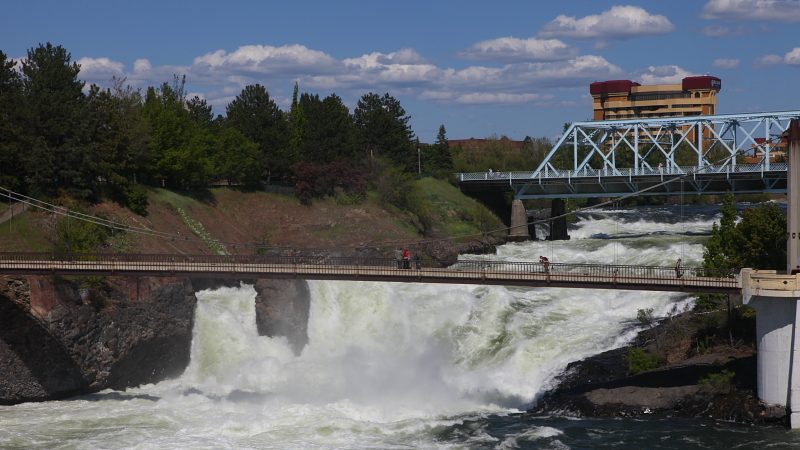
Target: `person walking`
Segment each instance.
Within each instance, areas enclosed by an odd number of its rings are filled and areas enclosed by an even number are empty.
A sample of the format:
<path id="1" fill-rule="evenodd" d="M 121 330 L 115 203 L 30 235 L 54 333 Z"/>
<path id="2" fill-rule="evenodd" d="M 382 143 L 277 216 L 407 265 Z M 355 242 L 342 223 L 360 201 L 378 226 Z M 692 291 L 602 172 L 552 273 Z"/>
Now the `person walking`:
<path id="1" fill-rule="evenodd" d="M 416 269 L 418 270 L 421 269 L 421 256 L 420 258 L 419 254 L 414 254 L 413 258 L 415 270 Z"/>
<path id="2" fill-rule="evenodd" d="M 410 251 L 406 248 L 407 249 L 404 249 L 402 253 L 403 267 L 406 269 L 410 269 L 411 255 Z"/>
<path id="3" fill-rule="evenodd" d="M 679 257 L 675 265 L 675 272 L 676 278 L 681 278 L 683 274 L 682 263 L 682 259 L 680 258 Z"/>
<path id="4" fill-rule="evenodd" d="M 549 275 L 549 259 L 545 256 L 540 256 L 539 260 L 543 267 L 543 269 L 544 273 Z"/>
<path id="5" fill-rule="evenodd" d="M 402 266 L 402 252 L 399 248 L 394 251 L 394 255 L 396 263 L 396 268 L 401 270 Z"/>

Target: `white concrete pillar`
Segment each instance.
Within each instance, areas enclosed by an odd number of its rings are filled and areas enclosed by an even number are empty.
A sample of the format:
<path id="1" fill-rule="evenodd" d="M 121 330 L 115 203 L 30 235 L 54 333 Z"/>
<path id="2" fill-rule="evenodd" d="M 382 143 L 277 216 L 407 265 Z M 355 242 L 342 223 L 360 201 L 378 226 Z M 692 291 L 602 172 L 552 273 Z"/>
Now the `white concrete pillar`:
<path id="1" fill-rule="evenodd" d="M 788 407 L 790 366 L 792 357 L 794 322 L 797 301 L 792 299 L 761 297 L 753 297 L 748 304 L 757 310 L 757 388 L 759 400 L 771 405 Z"/>

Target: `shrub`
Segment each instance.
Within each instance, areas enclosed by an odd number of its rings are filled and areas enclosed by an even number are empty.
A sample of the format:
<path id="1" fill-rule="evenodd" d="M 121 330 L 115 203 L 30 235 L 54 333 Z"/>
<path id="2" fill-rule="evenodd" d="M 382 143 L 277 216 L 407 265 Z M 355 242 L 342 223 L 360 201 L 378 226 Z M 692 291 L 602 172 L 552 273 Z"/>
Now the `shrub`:
<path id="1" fill-rule="evenodd" d="M 367 182 L 363 171 L 343 161 L 334 161 L 328 164 L 321 165 L 304 162 L 296 164 L 293 168 L 295 179 L 295 194 L 302 203 L 307 205 L 311 203 L 312 199 L 330 196 L 336 196 L 341 192 L 347 194 L 351 201 L 363 201 L 366 197 Z"/>
<path id="2" fill-rule="evenodd" d="M 110 235 L 109 229 L 95 223 L 68 217 L 62 217 L 56 225 L 56 241 L 54 245 L 56 252 L 73 253 L 95 253 L 105 244 Z"/>
<path id="3" fill-rule="evenodd" d="M 660 367 L 665 363 L 662 358 L 643 349 L 638 347 L 632 347 L 628 352 L 626 356 L 626 360 L 628 363 L 629 374 L 633 375 Z"/>
<path id="4" fill-rule="evenodd" d="M 637 309 L 637 319 L 640 324 L 644 326 L 648 326 L 652 324 L 654 319 L 653 314 L 653 308 L 648 308 L 644 309 Z"/>
<path id="5" fill-rule="evenodd" d="M 126 206 L 133 212 L 141 216 L 147 216 L 148 212 L 148 198 L 147 191 L 139 185 L 131 185 L 126 192 Z"/>
<path id="6" fill-rule="evenodd" d="M 721 372 L 711 373 L 703 377 L 699 380 L 700 384 L 715 393 L 730 393 L 733 384 L 732 381 L 736 374 L 734 372 L 724 368 Z"/>

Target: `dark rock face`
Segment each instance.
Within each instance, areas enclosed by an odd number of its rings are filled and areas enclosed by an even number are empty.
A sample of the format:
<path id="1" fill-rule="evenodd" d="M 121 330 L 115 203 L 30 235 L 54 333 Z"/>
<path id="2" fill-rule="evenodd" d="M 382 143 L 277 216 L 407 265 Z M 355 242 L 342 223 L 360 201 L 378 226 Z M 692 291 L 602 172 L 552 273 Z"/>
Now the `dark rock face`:
<path id="1" fill-rule="evenodd" d="M 110 388 L 122 389 L 179 375 L 189 363 L 194 311 L 196 300 L 189 282 L 178 279 L 141 279 L 107 278 L 100 288 L 82 288 L 74 281 L 44 277 L 30 277 L 23 279 L 0 277 L 0 374 L 0 403 L 8 404 L 26 401 L 47 400 Z"/>
<path id="2" fill-rule="evenodd" d="M 706 354 L 700 355 L 672 365 L 630 376 L 626 356 L 631 346 L 605 352 L 570 364 L 559 378 L 557 388 L 544 394 L 529 412 L 537 414 L 554 414 L 583 417 L 635 417 L 639 416 L 704 418 L 749 423 L 782 423 L 785 419 L 785 410 L 777 411 L 769 408 L 759 402 L 756 395 L 756 355 Z M 713 374 L 720 374 L 723 370 L 736 375 L 721 388 L 702 381 Z M 658 327 L 640 333 L 634 344 L 640 346 L 658 332 Z"/>
<path id="3" fill-rule="evenodd" d="M 257 295 L 255 300 L 256 316 L 256 324 L 260 336 L 286 336 L 295 354 L 299 355 L 308 342 L 307 328 L 310 304 L 310 294 L 308 286 L 305 280 L 284 279 L 259 279 L 255 285 Z"/>

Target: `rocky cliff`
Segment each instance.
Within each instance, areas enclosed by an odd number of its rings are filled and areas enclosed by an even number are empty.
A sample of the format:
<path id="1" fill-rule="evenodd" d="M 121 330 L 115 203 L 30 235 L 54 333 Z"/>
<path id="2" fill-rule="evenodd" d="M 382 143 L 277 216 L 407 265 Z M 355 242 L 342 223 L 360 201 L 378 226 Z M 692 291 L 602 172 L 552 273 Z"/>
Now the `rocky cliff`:
<path id="1" fill-rule="evenodd" d="M 173 278 L 138 279 L 110 278 L 104 280 L 71 280 L 48 277 L 32 277 L 22 278 L 0 277 L 0 374 L 0 402 L 5 404 L 58 398 L 110 388 L 120 389 L 179 375 L 189 362 L 195 298 L 189 281 Z M 99 287 L 84 288 L 88 281 Z"/>
<path id="2" fill-rule="evenodd" d="M 224 285 L 238 285 L 238 280 L 159 278 L 139 278 L 69 279 L 38 277 L 0 277 L 0 374 L 0 404 L 56 399 L 110 388 L 123 389 L 180 375 L 189 363 L 195 305 L 194 289 L 211 289 Z M 255 304 L 259 334 L 269 336 L 286 336 L 296 354 L 300 353 L 308 340 L 306 332 L 310 301 L 307 283 L 303 280 L 246 280 L 255 284 L 258 294 Z M 98 287 L 86 288 L 87 283 Z"/>

